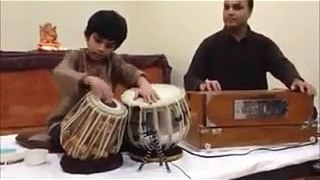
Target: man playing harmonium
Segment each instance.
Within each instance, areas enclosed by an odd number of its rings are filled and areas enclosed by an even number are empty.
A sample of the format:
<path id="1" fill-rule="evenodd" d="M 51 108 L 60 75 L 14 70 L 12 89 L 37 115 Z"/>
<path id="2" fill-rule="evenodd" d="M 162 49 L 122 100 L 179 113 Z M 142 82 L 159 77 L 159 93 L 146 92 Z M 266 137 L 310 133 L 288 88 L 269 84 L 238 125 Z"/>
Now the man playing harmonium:
<path id="1" fill-rule="evenodd" d="M 190 131 L 186 139 L 187 144 L 197 149 L 210 149 L 220 147 L 229 147 L 259 145 L 267 145 L 306 141 L 315 136 L 316 131 L 314 127 L 317 111 L 313 104 L 313 97 L 317 91 L 312 85 L 303 80 L 295 67 L 284 55 L 276 44 L 269 38 L 252 30 L 247 22 L 251 15 L 254 4 L 254 0 L 225 0 L 223 14 L 224 28 L 208 37 L 200 44 L 184 77 L 184 86 L 188 93 L 189 105 L 193 116 Z M 292 91 L 276 90 L 268 91 L 267 72 L 269 72 Z"/>
<path id="2" fill-rule="evenodd" d="M 199 90 L 204 91 L 237 90 L 259 90 L 268 88 L 266 73 L 269 72 L 283 83 L 290 89 L 308 93 L 310 95 L 315 94 L 315 88 L 311 85 L 303 80 L 292 63 L 287 59 L 276 44 L 269 38 L 261 34 L 254 32 L 250 27 L 247 22 L 252 13 L 254 2 L 253 0 L 225 0 L 224 5 L 223 14 L 224 28 L 218 32 L 208 37 L 201 43 L 194 56 L 187 72 L 184 78 L 184 85 L 186 90 L 193 91 Z"/>

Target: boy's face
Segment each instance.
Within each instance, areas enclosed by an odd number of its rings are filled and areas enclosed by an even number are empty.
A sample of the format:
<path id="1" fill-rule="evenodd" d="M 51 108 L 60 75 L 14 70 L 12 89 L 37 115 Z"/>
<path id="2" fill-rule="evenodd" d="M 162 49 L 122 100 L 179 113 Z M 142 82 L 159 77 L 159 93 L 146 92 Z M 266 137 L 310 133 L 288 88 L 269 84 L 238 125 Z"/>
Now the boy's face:
<path id="1" fill-rule="evenodd" d="M 92 33 L 88 38 L 86 38 L 88 50 L 88 53 L 91 59 L 96 60 L 100 60 L 107 57 L 111 52 L 115 49 L 116 45 L 114 41 L 110 41 L 106 39 L 99 37 L 100 36 L 96 33 Z"/>

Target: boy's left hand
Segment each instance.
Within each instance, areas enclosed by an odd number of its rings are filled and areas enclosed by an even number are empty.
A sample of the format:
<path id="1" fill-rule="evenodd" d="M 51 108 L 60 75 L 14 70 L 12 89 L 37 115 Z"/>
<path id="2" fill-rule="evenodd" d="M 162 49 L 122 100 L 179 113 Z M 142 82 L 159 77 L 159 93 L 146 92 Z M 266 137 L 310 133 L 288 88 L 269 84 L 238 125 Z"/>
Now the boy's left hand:
<path id="1" fill-rule="evenodd" d="M 151 87 L 151 85 L 145 85 L 147 86 L 143 86 L 137 89 L 136 97 L 134 98 L 138 98 L 139 96 L 143 98 L 145 102 L 149 103 L 151 104 L 156 102 L 160 99 L 158 95 Z"/>
<path id="2" fill-rule="evenodd" d="M 137 92 L 135 98 L 136 100 L 139 96 L 141 97 L 145 100 L 144 101 L 151 104 L 156 102 L 160 99 L 158 95 L 152 88 L 151 84 L 146 80 L 144 76 L 142 76 L 138 79 L 137 84 L 138 87 Z"/>

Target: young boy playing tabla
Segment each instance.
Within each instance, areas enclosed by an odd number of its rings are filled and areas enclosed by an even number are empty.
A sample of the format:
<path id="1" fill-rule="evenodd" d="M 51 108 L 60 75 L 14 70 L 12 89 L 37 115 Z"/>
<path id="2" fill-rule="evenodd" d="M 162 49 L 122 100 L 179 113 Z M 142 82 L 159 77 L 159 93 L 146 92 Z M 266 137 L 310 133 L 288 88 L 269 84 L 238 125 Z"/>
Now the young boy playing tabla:
<path id="1" fill-rule="evenodd" d="M 117 83 L 121 83 L 129 87 L 138 86 L 138 93 L 148 102 L 154 102 L 159 99 L 151 87 L 150 83 L 144 78 L 144 73 L 133 66 L 127 63 L 112 51 L 117 49 L 123 42 L 126 38 L 127 34 L 127 27 L 126 20 L 120 15 L 114 11 L 109 11 L 101 10 L 92 15 L 89 20 L 84 33 L 87 44 L 87 48 L 69 52 L 54 70 L 54 76 L 61 90 L 62 96 L 62 100 L 56 112 L 51 117 L 49 121 L 49 132 L 51 152 L 63 152 L 60 142 L 60 125 L 63 118 L 80 99 L 86 89 L 92 90 L 95 95 L 106 102 L 110 102 L 113 97 L 113 89 Z"/>

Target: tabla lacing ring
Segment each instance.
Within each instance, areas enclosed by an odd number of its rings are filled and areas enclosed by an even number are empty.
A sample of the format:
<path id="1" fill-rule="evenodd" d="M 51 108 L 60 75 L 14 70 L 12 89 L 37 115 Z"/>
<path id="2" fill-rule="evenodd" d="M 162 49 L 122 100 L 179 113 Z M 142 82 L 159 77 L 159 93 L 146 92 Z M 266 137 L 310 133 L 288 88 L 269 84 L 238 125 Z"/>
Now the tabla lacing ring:
<path id="1" fill-rule="evenodd" d="M 205 149 L 207 150 L 211 149 L 211 144 L 209 143 L 205 143 L 204 146 Z"/>
<path id="2" fill-rule="evenodd" d="M 315 136 L 311 136 L 309 139 L 309 141 L 313 143 L 317 142 L 317 138 Z"/>

